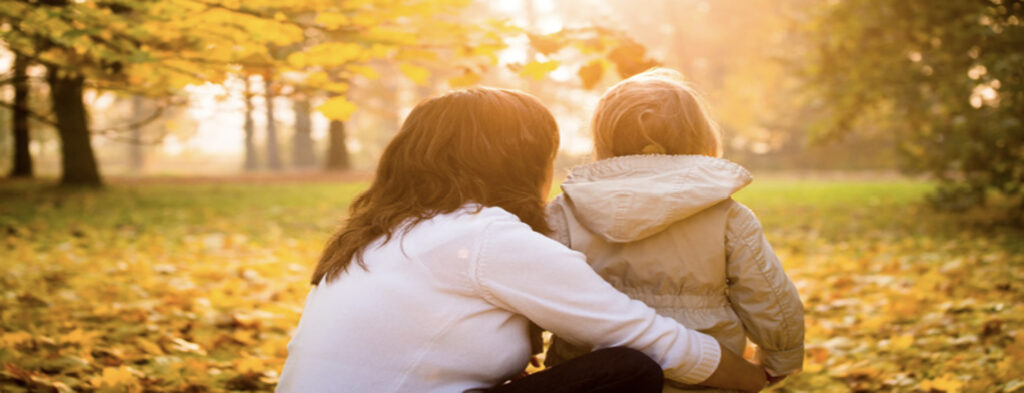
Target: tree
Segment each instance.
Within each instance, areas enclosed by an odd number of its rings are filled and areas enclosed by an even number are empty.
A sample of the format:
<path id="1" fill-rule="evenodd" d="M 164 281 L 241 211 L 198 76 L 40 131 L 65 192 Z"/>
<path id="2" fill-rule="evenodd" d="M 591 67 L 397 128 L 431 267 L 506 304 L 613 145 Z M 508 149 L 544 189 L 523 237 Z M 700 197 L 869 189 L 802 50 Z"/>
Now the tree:
<path id="1" fill-rule="evenodd" d="M 329 140 L 326 154 L 325 169 L 330 170 L 346 170 L 351 168 L 351 161 L 350 154 L 346 145 L 346 127 L 344 122 L 340 120 L 332 119 L 329 124 L 328 136 Z"/>
<path id="2" fill-rule="evenodd" d="M 14 87 L 14 98 L 12 112 L 12 120 L 11 124 L 14 144 L 13 164 L 9 177 L 33 177 L 33 163 L 29 147 L 30 143 L 29 116 L 29 87 L 27 71 L 28 65 L 28 59 L 16 52 L 13 64 L 13 70 L 12 83 Z"/>
<path id="3" fill-rule="evenodd" d="M 505 38 L 526 33 L 504 22 L 467 20 L 456 13 L 471 3 L 465 0 L 339 2 L 323 0 L 221 2 L 216 0 L 185 0 L 169 2 L 146 0 L 124 0 L 116 2 L 97 0 L 21 0 L 0 3 L 0 18 L 6 25 L 0 32 L 0 37 L 11 49 L 48 68 L 64 162 L 63 184 L 100 184 L 100 177 L 91 143 L 88 112 L 81 95 L 86 89 L 111 90 L 153 97 L 169 96 L 188 84 L 223 81 L 229 75 L 263 74 L 268 98 L 268 166 L 275 167 L 277 147 L 272 106 L 275 85 L 296 73 L 305 75 L 300 82 L 286 81 L 297 89 L 324 91 L 330 98 L 317 109 L 332 121 L 328 164 L 348 168 L 344 123 L 357 106 L 347 100 L 348 81 L 357 76 L 369 78 L 374 72 L 367 62 L 382 59 L 396 66 L 405 77 L 420 85 L 434 78 L 428 66 L 459 61 L 450 68 L 463 71 L 448 83 L 453 86 L 473 84 L 489 68 L 497 64 L 496 52 L 506 46 Z M 609 43 L 603 30 L 595 29 L 598 34 L 584 38 L 590 51 L 611 48 L 618 71 L 638 53 L 636 44 Z M 520 66 L 523 75 L 539 80 L 559 65 L 556 61 L 531 61 Z M 288 48 L 288 55 L 272 53 L 275 48 Z M 645 66 L 646 58 L 632 66 Z M 565 47 L 573 38 L 559 41 Z"/>
<path id="4" fill-rule="evenodd" d="M 97 186 L 101 184 L 98 168 L 89 133 L 86 107 L 82 98 L 85 78 L 81 75 L 65 73 L 61 68 L 49 66 L 47 78 L 51 90 L 50 94 L 55 115 L 57 119 L 57 132 L 61 139 L 62 167 L 62 184 L 72 185 Z"/>
<path id="5" fill-rule="evenodd" d="M 153 96 L 165 96 L 190 83 L 219 82 L 230 72 L 250 60 L 265 66 L 267 44 L 286 45 L 302 39 L 302 29 L 294 22 L 259 12 L 250 8 L 273 3 L 256 0 L 228 5 L 209 0 L 185 0 L 178 2 L 155 2 L 148 0 L 129 0 L 114 2 L 91 0 L 23 0 L 0 2 L 0 18 L 6 25 L 0 32 L 0 37 L 12 51 L 25 55 L 33 62 L 46 66 L 54 105 L 58 132 L 61 138 L 63 167 L 62 184 L 97 185 L 101 183 L 95 156 L 92 150 L 87 110 L 81 96 L 85 89 L 110 90 Z"/>
<path id="6" fill-rule="evenodd" d="M 253 97 L 250 78 L 247 74 L 243 76 L 244 83 L 243 100 L 245 104 L 244 117 L 244 164 L 243 168 L 247 171 L 255 171 L 258 167 L 258 159 L 255 144 L 255 133 L 253 116 L 254 106 L 252 99 Z"/>
<path id="7" fill-rule="evenodd" d="M 329 119 L 328 142 L 323 166 L 328 170 L 348 170 L 351 166 L 351 155 L 346 144 L 347 132 L 345 123 L 358 107 L 348 99 L 349 82 L 356 77 L 376 79 L 376 72 L 367 63 L 377 60 L 386 60 L 401 67 L 405 76 L 417 81 L 430 75 L 415 62 L 440 62 L 438 52 L 453 52 L 462 45 L 483 44 L 484 40 L 478 38 L 465 42 L 465 31 L 481 31 L 487 29 L 450 17 L 469 4 L 463 0 L 394 2 L 370 1 L 372 6 L 367 7 L 344 3 L 334 3 L 318 8 L 313 22 L 317 28 L 310 33 L 309 45 L 302 50 L 289 53 L 285 61 L 288 67 L 305 72 L 307 76 L 298 91 L 324 91 L 329 99 L 317 109 Z M 499 37 L 486 37 L 487 41 L 491 40 Z"/>
<path id="8" fill-rule="evenodd" d="M 293 95 L 292 100 L 294 117 L 294 130 L 292 146 L 292 165 L 299 168 L 307 168 L 316 166 L 316 159 L 313 148 L 312 131 L 312 120 L 311 122 L 312 109 L 308 93 L 302 92 Z"/>
<path id="9" fill-rule="evenodd" d="M 143 136 L 143 132 L 144 124 L 141 124 L 145 116 L 144 108 L 145 101 L 144 97 L 134 94 L 131 98 L 131 114 L 133 123 L 130 128 L 130 135 L 128 141 L 128 146 L 129 170 L 137 173 L 141 173 L 145 166 L 145 160 Z"/>
<path id="10" fill-rule="evenodd" d="M 894 135 L 904 170 L 911 173 L 928 173 L 941 184 L 931 199 L 942 207 L 964 209 L 985 203 L 990 192 L 994 191 L 1014 201 L 1024 213 L 1024 116 L 1024 29 L 1024 4 L 1020 1 L 971 1 L 937 2 L 925 0 L 845 0 L 826 4 L 816 9 L 807 32 L 811 60 L 803 70 L 806 82 L 824 116 L 817 133 L 823 138 L 836 137 L 862 129 L 879 129 Z"/>
<path id="11" fill-rule="evenodd" d="M 274 110 L 275 87 L 270 72 L 263 75 L 266 119 L 266 138 L 267 168 L 273 171 L 277 171 L 282 169 L 277 131 L 277 127 Z"/>

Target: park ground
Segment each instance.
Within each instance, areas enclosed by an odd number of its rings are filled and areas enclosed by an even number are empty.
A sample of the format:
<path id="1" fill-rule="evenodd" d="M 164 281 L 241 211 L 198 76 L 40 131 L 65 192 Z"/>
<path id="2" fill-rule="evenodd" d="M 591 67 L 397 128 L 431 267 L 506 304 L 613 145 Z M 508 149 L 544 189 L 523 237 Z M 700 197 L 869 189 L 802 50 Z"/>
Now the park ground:
<path id="1" fill-rule="evenodd" d="M 325 240 L 344 216 L 348 204 L 368 183 L 364 180 L 313 179 L 298 182 L 261 179 L 115 181 L 102 190 L 65 190 L 40 182 L 0 182 L 0 391 L 100 392 L 272 390 L 286 355 L 286 345 L 300 315 L 311 269 Z M 806 304 L 806 369 L 772 389 L 781 392 L 1024 392 L 1024 231 L 994 224 L 998 217 L 983 213 L 960 217 L 933 211 L 921 202 L 932 185 L 898 178 L 825 180 L 770 177 L 758 180 L 735 197 L 754 209 Z"/>

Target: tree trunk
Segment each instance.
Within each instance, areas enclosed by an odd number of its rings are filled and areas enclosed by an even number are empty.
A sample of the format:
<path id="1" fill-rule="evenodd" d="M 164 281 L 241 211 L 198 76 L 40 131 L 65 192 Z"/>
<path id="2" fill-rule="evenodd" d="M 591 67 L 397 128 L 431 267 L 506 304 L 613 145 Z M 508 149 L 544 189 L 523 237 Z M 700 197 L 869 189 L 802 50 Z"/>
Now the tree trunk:
<path id="1" fill-rule="evenodd" d="M 378 138 L 378 145 L 382 151 L 387 146 L 397 133 L 401 126 L 402 120 L 398 111 L 400 99 L 399 85 L 396 83 L 392 83 L 383 89 L 384 99 L 382 100 L 385 108 L 385 113 L 381 115 L 382 126 Z"/>
<path id="2" fill-rule="evenodd" d="M 313 143 L 311 135 L 312 126 L 311 121 L 311 106 L 308 97 L 304 94 L 296 96 L 293 100 L 293 109 L 295 117 L 295 127 L 293 141 L 292 162 L 295 167 L 306 168 L 317 165 L 313 149 Z"/>
<path id="3" fill-rule="evenodd" d="M 57 130 L 61 141 L 62 163 L 62 185 L 89 186 L 101 186 L 102 184 L 88 128 L 88 117 L 83 98 L 84 77 L 80 75 L 63 75 L 59 69 L 50 67 L 48 74 L 53 110 L 57 119 Z"/>
<path id="4" fill-rule="evenodd" d="M 252 100 L 252 95 L 249 77 L 247 74 L 244 78 L 244 84 L 245 88 L 244 93 L 245 110 L 244 127 L 244 133 L 245 137 L 244 141 L 245 153 L 244 169 L 247 171 L 252 171 L 256 170 L 258 166 L 256 150 L 254 138 L 255 136 L 253 116 L 254 106 Z"/>
<path id="5" fill-rule="evenodd" d="M 342 121 L 332 120 L 329 126 L 329 139 L 325 169 L 331 171 L 341 171 L 350 169 L 350 156 L 345 142 L 346 136 L 345 124 Z"/>
<path id="6" fill-rule="evenodd" d="M 14 100 L 13 105 L 12 127 L 14 146 L 13 165 L 9 177 L 32 177 L 34 172 L 32 159 L 29 148 L 30 140 L 29 125 L 28 121 L 29 115 L 28 105 L 29 97 L 29 87 L 27 74 L 28 60 L 23 56 L 15 54 L 13 69 Z"/>
<path id="7" fill-rule="evenodd" d="M 281 169 L 281 164 L 279 156 L 279 148 L 275 118 L 274 113 L 274 95 L 272 89 L 272 81 L 269 73 L 264 77 L 266 118 L 267 122 L 266 127 L 266 137 L 267 161 L 268 169 L 276 171 Z"/>
<path id="8" fill-rule="evenodd" d="M 142 136 L 143 126 L 138 124 L 143 119 L 144 99 L 141 95 L 134 95 L 132 98 L 132 121 L 134 124 L 130 131 L 130 135 L 128 148 L 129 164 L 129 171 L 137 174 L 142 172 L 145 166 Z"/>

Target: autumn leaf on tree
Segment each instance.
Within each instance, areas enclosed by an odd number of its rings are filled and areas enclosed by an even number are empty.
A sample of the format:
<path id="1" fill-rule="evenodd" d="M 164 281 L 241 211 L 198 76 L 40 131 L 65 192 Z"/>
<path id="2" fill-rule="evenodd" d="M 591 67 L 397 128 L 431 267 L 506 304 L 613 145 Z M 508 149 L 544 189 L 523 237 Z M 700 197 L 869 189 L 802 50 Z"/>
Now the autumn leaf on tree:
<path id="1" fill-rule="evenodd" d="M 547 77 L 548 74 L 559 67 L 559 62 L 554 60 L 549 60 L 547 61 L 532 61 L 522 66 L 519 70 L 519 74 L 525 77 L 535 80 L 542 80 Z"/>
<path id="2" fill-rule="evenodd" d="M 430 76 L 430 71 L 423 67 L 408 63 L 401 63 L 399 66 L 400 72 L 416 84 L 422 86 L 426 85 Z"/>
<path id="3" fill-rule="evenodd" d="M 560 50 L 567 45 L 567 41 L 564 40 L 556 34 L 547 35 L 527 34 L 531 44 L 539 53 L 546 55 L 550 55 Z"/>
<path id="4" fill-rule="evenodd" d="M 646 48 L 632 40 L 624 40 L 609 53 L 608 59 L 615 64 L 618 73 L 620 77 L 625 78 L 639 73 L 659 65 L 658 61 L 647 57 Z"/>
<path id="5" fill-rule="evenodd" d="M 447 79 L 450 87 L 455 88 L 466 87 L 478 84 L 482 78 L 478 74 L 466 69 L 462 75 Z"/>
<path id="6" fill-rule="evenodd" d="M 356 105 L 343 96 L 334 96 L 317 108 L 324 116 L 330 119 L 345 121 L 353 114 L 356 109 Z"/>
<path id="7" fill-rule="evenodd" d="M 604 62 L 601 60 L 593 60 L 579 69 L 578 74 L 582 82 L 583 87 L 586 89 L 590 89 L 596 86 L 597 84 L 602 78 L 604 71 Z"/>

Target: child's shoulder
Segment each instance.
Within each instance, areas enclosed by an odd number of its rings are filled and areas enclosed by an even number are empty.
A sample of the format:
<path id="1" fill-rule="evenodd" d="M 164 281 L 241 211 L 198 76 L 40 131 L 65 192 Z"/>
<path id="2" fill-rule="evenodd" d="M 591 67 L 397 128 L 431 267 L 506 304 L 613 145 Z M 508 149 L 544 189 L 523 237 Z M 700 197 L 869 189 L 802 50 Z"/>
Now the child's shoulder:
<path id="1" fill-rule="evenodd" d="M 754 231 L 762 231 L 761 224 L 755 213 L 747 206 L 731 198 L 722 202 L 723 208 L 727 209 L 727 226 L 730 232 L 741 232 L 748 233 Z"/>

